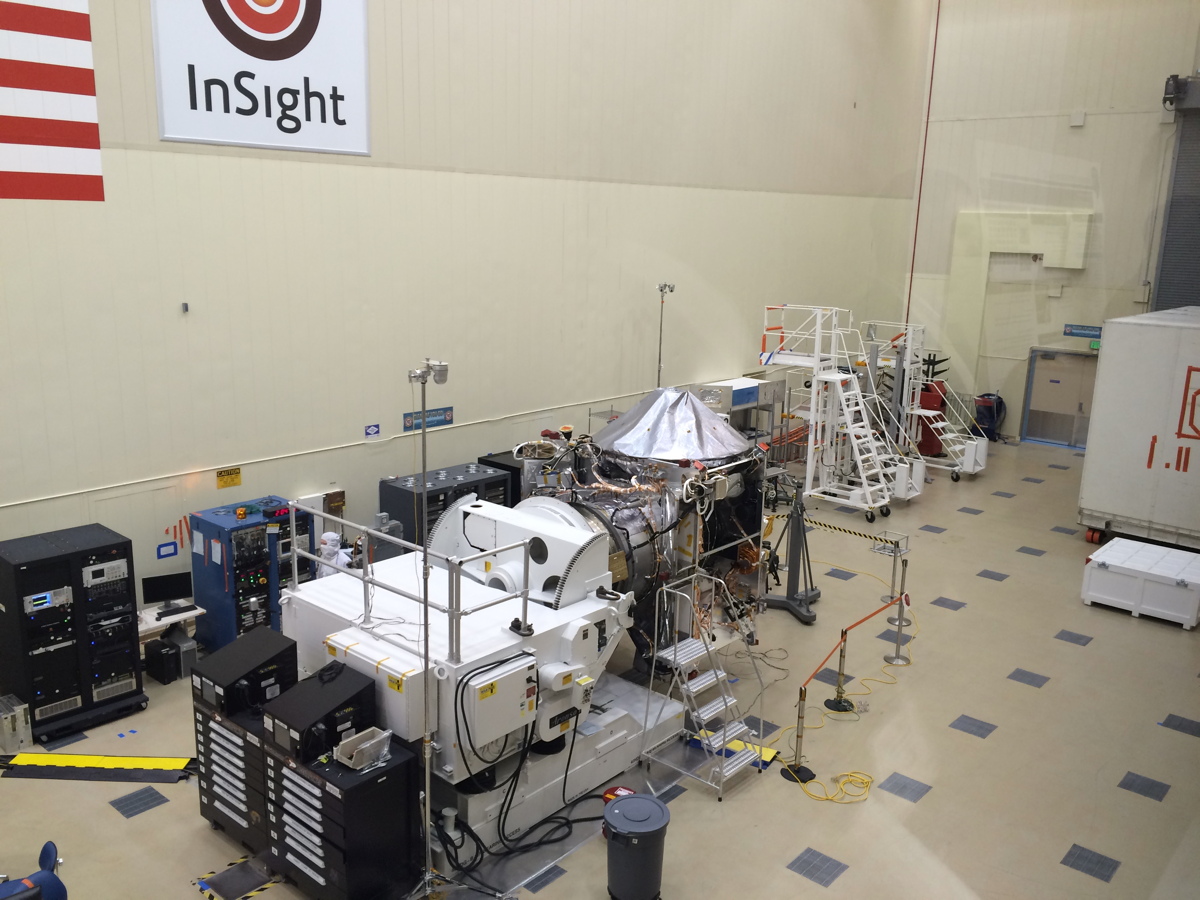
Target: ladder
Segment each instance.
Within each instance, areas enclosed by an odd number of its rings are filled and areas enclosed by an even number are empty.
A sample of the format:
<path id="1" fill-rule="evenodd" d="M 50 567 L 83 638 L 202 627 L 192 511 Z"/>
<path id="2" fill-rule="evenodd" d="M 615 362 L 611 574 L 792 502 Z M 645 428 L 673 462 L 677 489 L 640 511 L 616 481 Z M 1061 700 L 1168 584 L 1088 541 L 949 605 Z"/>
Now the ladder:
<path id="1" fill-rule="evenodd" d="M 762 365 L 786 365 L 811 371 L 811 395 L 809 409 L 809 442 L 805 476 L 804 496 L 833 500 L 865 511 L 867 522 L 874 522 L 876 508 L 885 516 L 890 515 L 888 476 L 891 469 L 868 413 L 856 370 L 866 371 L 859 354 L 850 354 L 847 341 L 862 342 L 851 326 L 851 313 L 835 308 L 784 305 L 767 307 L 760 356 Z"/>
<path id="2" fill-rule="evenodd" d="M 756 762 L 762 772 L 762 746 L 744 743 L 740 749 L 732 746 L 735 742 L 761 741 L 747 723 L 739 701 L 732 691 L 728 674 L 719 665 L 713 621 L 718 602 L 731 600 L 724 582 L 704 572 L 697 572 L 689 577 L 665 586 L 656 593 L 656 621 L 663 621 L 661 613 L 664 606 L 675 607 L 667 617 L 675 626 L 680 620 L 678 613 L 682 610 L 689 612 L 694 635 L 655 649 L 650 684 L 652 690 L 654 668 L 660 666 L 672 675 L 667 695 L 678 695 L 688 711 L 687 738 L 697 744 L 705 756 L 698 764 L 665 751 L 664 742 L 643 752 L 643 758 L 662 764 L 715 788 L 720 803 L 727 781 Z M 760 690 L 760 698 L 765 688 L 754 655 L 748 653 Z M 702 595 L 712 601 L 712 609 L 706 613 L 699 605 Z M 750 650 L 747 634 L 739 630 L 735 632 Z"/>

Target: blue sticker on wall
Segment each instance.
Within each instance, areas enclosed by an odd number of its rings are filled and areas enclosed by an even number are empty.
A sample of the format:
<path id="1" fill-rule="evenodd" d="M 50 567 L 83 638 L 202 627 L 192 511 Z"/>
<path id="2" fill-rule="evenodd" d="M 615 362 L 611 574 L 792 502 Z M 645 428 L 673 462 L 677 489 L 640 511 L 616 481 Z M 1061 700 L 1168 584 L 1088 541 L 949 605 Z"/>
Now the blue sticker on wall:
<path id="1" fill-rule="evenodd" d="M 177 542 L 172 541 L 157 545 L 157 559 L 164 559 L 176 556 L 179 551 Z"/>
<path id="2" fill-rule="evenodd" d="M 453 406 L 428 410 L 427 421 L 427 427 L 431 428 L 453 424 Z M 404 413 L 403 422 L 403 431 L 408 432 L 421 428 L 421 415 L 420 411 Z"/>
<path id="3" fill-rule="evenodd" d="M 1093 339 L 1099 339 L 1102 335 L 1102 327 L 1076 324 L 1065 324 L 1063 331 L 1064 336 L 1069 336 Z"/>

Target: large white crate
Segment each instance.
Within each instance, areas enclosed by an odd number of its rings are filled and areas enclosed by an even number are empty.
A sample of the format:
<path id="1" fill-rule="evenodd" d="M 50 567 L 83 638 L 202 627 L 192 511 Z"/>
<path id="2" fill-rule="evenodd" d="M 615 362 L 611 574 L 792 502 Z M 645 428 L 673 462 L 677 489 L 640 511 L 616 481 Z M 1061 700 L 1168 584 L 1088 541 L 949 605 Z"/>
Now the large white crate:
<path id="1" fill-rule="evenodd" d="M 1145 614 L 1182 624 L 1186 630 L 1193 628 L 1200 619 L 1200 554 L 1126 539 L 1114 539 L 1099 549 L 1089 558 L 1084 571 L 1082 598 L 1087 606 L 1095 603 L 1130 610 L 1135 617 Z"/>
<path id="2" fill-rule="evenodd" d="M 1079 522 L 1090 527 L 1109 528 L 1116 533 L 1200 548 L 1200 307 L 1186 307 L 1105 321 L 1079 499 Z"/>

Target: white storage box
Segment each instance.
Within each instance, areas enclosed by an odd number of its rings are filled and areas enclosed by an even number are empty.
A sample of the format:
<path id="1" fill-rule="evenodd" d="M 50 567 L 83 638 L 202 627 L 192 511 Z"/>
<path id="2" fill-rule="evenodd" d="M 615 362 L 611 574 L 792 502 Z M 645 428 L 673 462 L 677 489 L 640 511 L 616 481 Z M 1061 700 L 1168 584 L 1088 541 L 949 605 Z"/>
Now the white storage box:
<path id="1" fill-rule="evenodd" d="M 1097 603 L 1131 611 L 1135 617 L 1144 614 L 1179 623 L 1186 629 L 1192 629 L 1200 619 L 1200 554 L 1183 550 L 1152 545 L 1126 539 L 1114 539 L 1099 549 L 1089 558 L 1084 571 L 1082 598 L 1085 604 Z"/>

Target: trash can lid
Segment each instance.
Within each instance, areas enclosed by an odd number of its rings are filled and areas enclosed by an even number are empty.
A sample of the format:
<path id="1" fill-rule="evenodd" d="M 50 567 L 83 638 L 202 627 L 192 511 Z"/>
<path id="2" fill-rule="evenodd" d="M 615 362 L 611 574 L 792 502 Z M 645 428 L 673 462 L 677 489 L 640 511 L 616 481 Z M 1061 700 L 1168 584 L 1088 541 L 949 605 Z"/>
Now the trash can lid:
<path id="1" fill-rule="evenodd" d="M 650 795 L 636 794 L 618 798 L 607 805 L 604 812 L 605 824 L 611 829 L 622 834 L 652 833 L 664 829 L 670 821 L 669 809 L 664 802 Z"/>

